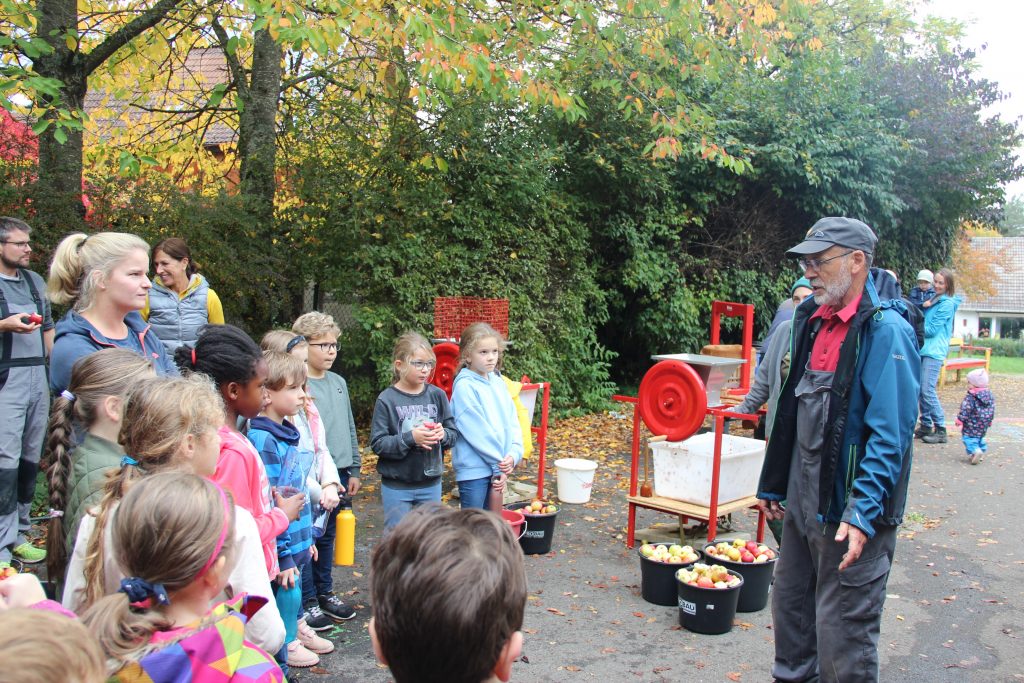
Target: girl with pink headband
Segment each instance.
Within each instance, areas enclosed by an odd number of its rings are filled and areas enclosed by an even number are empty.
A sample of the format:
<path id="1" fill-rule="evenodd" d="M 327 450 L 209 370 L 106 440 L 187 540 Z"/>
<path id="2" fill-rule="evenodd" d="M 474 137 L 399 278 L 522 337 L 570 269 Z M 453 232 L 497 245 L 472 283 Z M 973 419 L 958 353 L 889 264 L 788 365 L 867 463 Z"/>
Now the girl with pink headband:
<path id="1" fill-rule="evenodd" d="M 170 472 L 148 476 L 132 486 L 113 515 L 111 538 L 116 560 L 127 576 L 120 580 L 120 591 L 96 602 L 81 619 L 96 636 L 107 658 L 108 674 L 116 681 L 194 681 L 278 682 L 285 679 L 273 657 L 241 636 L 246 621 L 266 603 L 266 598 L 242 595 L 209 607 L 226 586 L 237 559 L 235 536 L 236 509 L 223 489 L 211 482 L 188 473 Z"/>
<path id="2" fill-rule="evenodd" d="M 83 517 L 69 564 L 62 601 L 63 606 L 80 614 L 106 596 L 123 589 L 135 595 L 142 584 L 122 586 L 122 579 L 134 576 L 115 553 L 116 545 L 111 539 L 115 515 L 126 496 L 148 479 L 165 472 L 185 473 L 210 479 L 214 473 L 220 449 L 218 429 L 224 422 L 224 409 L 219 395 L 211 382 L 201 374 L 188 378 L 155 378 L 145 381 L 132 392 L 125 405 L 122 425 L 118 439 L 126 454 L 120 466 L 109 475 L 101 502 Z M 264 562 L 259 530 L 250 512 L 232 503 L 234 522 L 231 541 L 238 559 L 229 565 L 224 590 L 225 597 L 246 594 L 269 599 L 269 603 L 251 613 L 244 632 L 247 639 L 267 652 L 278 652 L 284 641 L 284 623 L 274 601 Z M 140 543 L 148 544 L 166 529 L 166 523 L 155 522 L 138 537 Z M 193 578 L 210 556 L 208 551 L 189 578 Z M 152 494 L 152 499 L 163 501 L 164 492 Z M 149 595 L 145 599 L 159 600 L 159 596 Z M 168 556 L 172 562 L 182 558 Z"/>

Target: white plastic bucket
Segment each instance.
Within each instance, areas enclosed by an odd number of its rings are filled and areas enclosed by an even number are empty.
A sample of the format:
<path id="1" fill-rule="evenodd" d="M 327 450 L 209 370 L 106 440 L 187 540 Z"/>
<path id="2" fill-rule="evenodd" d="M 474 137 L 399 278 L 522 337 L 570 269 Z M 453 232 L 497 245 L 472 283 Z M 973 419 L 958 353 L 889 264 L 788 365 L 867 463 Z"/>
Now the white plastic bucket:
<path id="1" fill-rule="evenodd" d="M 577 504 L 587 503 L 590 499 L 595 471 L 598 463 L 578 458 L 564 458 L 555 460 L 557 476 L 557 494 L 560 501 L 564 503 Z"/>

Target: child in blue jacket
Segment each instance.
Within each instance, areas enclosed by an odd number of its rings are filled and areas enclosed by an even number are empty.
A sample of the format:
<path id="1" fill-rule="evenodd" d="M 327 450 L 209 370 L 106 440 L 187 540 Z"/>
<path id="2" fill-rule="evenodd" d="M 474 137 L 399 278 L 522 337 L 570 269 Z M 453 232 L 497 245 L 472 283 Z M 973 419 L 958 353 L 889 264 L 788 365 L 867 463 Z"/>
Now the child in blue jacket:
<path id="1" fill-rule="evenodd" d="M 330 643 L 312 633 L 301 619 L 301 587 L 300 578 L 303 567 L 313 559 L 312 515 L 306 480 L 312 465 L 313 453 L 298 448 L 300 434 L 290 421 L 304 406 L 305 365 L 298 357 L 285 353 L 270 351 L 263 353 L 267 364 L 267 389 L 269 401 L 261 416 L 251 419 L 248 435 L 264 464 L 270 485 L 283 497 L 289 498 L 301 492 L 308 495 L 299 515 L 277 538 L 277 548 L 280 570 L 274 587 L 276 600 L 286 629 L 285 647 L 277 656 L 278 661 L 290 667 L 310 667 L 320 663 L 315 651 L 329 652 Z"/>
<path id="2" fill-rule="evenodd" d="M 454 380 L 451 407 L 459 437 L 452 449 L 452 461 L 460 496 L 461 507 L 486 509 L 489 490 L 493 487 L 503 493 L 508 476 L 523 457 L 523 438 L 515 406 L 502 378 L 495 371 L 504 349 L 504 339 L 493 327 L 483 322 L 470 324 L 460 338 L 460 371 Z"/>

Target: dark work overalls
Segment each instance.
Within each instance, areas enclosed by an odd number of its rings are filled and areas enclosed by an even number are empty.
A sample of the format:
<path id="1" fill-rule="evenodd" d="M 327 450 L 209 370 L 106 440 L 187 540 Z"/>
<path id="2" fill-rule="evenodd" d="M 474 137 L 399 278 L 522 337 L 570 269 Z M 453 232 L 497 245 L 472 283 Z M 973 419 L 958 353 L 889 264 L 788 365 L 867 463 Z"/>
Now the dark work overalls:
<path id="1" fill-rule="evenodd" d="M 832 681 L 844 683 L 869 683 L 878 679 L 877 644 L 886 583 L 896 541 L 896 527 L 876 523 L 874 537 L 869 539 L 858 561 L 842 572 L 837 571 L 848 544 L 834 541 L 839 524 L 818 522 L 820 473 L 833 373 L 807 369 L 795 389 L 798 405 L 795 437 L 787 491 L 787 504 L 779 565 L 776 571 L 772 605 L 776 647 L 773 675 L 780 681 Z"/>

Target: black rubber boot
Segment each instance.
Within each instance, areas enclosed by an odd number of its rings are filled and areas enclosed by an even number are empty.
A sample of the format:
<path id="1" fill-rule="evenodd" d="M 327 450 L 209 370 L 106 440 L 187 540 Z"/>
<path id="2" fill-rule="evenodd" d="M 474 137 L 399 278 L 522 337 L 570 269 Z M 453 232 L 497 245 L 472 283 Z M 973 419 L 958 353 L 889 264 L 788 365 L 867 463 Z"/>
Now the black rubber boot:
<path id="1" fill-rule="evenodd" d="M 943 444 L 947 443 L 947 433 L 945 427 L 936 427 L 934 432 L 923 437 L 922 438 L 922 442 L 930 444 Z"/>
<path id="2" fill-rule="evenodd" d="M 933 433 L 934 428 L 930 426 L 927 427 L 919 424 L 919 426 L 915 429 L 914 434 L 914 438 L 920 439 L 924 437 Z"/>

